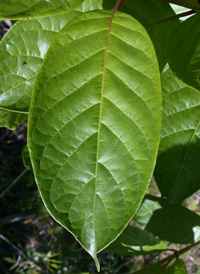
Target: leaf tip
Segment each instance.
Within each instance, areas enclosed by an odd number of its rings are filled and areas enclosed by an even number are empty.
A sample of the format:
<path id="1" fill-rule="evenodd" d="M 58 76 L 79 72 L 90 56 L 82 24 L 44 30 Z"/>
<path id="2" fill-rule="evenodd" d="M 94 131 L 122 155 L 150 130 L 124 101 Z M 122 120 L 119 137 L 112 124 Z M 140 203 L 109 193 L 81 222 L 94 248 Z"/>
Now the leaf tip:
<path id="1" fill-rule="evenodd" d="M 94 260 L 95 264 L 98 272 L 100 272 L 100 265 L 97 257 L 95 253 Z"/>

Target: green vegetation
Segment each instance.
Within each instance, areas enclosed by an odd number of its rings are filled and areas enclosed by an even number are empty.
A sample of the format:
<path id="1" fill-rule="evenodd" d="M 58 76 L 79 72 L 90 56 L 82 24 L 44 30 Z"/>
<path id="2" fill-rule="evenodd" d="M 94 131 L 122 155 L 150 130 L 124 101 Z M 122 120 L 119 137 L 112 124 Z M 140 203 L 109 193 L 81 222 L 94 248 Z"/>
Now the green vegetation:
<path id="1" fill-rule="evenodd" d="M 199 27 L 200 19 L 200 3 L 195 0 L 174 1 L 154 0 L 40 0 L 30 1 L 20 0 L 4 3 L 0 0 L 0 20 L 17 20 L 0 42 L 0 126 L 14 129 L 28 119 L 27 142 L 26 147 L 24 132 L 20 146 L 26 168 L 11 176 L 12 161 L 2 160 L 2 183 L 0 196 L 8 211 L 6 215 L 2 209 L 1 227 L 2 225 L 1 241 L 15 250 L 17 256 L 4 256 L 2 266 L 6 274 L 8 264 L 12 265 L 9 271 L 20 273 L 67 273 L 87 271 L 94 272 L 94 264 L 91 268 L 87 265 L 92 256 L 98 271 L 105 273 L 162 273 L 187 273 L 186 266 L 180 256 L 200 243 L 200 217 L 196 209 L 195 202 L 189 209 L 191 196 L 200 189 L 200 63 L 199 59 L 200 35 Z M 35 230 L 39 232 L 36 242 L 44 241 L 44 246 L 40 243 L 38 249 L 34 246 L 24 248 L 24 243 L 32 244 L 29 240 L 19 241 L 11 236 L 13 229 L 19 233 L 18 238 L 23 238 L 23 229 L 18 223 L 22 221 L 29 226 L 30 232 L 35 236 Z M 152 256 L 152 262 L 145 268 L 145 261 L 134 263 L 133 256 Z M 2 142 L 12 142 L 12 132 L 2 128 Z M 173 249 L 168 257 L 162 259 L 162 252 L 170 251 L 173 244 L 180 245 L 179 250 Z M 154 188 L 146 195 L 150 181 Z M 37 193 L 37 188 L 46 208 L 44 208 Z M 5 184 L 6 169 L 10 183 Z M 11 231 L 4 229 L 12 222 Z M 70 232 L 64 241 L 65 229 Z M 74 259 L 67 258 L 68 254 L 74 254 Z M 80 267 L 73 268 L 74 263 L 80 263 Z M 26 133 L 25 123 L 20 128 Z M 159 253 L 160 260 L 156 262 L 155 257 Z M 17 183 L 19 191 L 13 192 Z M 49 218 L 48 211 L 55 221 Z M 6 159 L 10 157 L 5 151 Z"/>

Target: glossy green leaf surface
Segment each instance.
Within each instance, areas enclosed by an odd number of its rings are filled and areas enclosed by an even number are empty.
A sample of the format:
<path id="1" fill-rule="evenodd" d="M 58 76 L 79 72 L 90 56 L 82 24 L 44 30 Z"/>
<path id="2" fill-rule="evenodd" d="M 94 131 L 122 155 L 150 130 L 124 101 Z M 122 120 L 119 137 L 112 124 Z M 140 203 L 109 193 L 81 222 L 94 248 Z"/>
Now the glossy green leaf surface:
<path id="1" fill-rule="evenodd" d="M 1 16 L 4 15 L 6 16 L 14 13 L 14 14 L 22 12 L 28 9 L 37 4 L 41 0 L 29 0 L 25 1 L 21 0 L 17 1 L 13 0 L 8 0 L 6 1 L 0 0 L 0 12 Z"/>
<path id="2" fill-rule="evenodd" d="M 83 0 L 9 0 L 3 1 L 5 0 L 0 0 L 0 19 L 22 19 L 40 17 L 64 13 L 68 10 L 73 9 L 82 4 Z"/>
<path id="3" fill-rule="evenodd" d="M 168 70 L 162 74 L 163 100 L 163 109 L 162 124 L 161 139 L 158 158 L 154 176 L 163 196 L 167 197 L 168 201 L 171 203 L 175 203 L 180 202 L 191 195 L 200 188 L 200 178 L 199 174 L 200 168 L 200 92 L 186 85 L 169 70 Z"/>
<path id="4" fill-rule="evenodd" d="M 15 130 L 17 126 L 21 124 L 27 119 L 27 115 L 22 113 L 13 112 L 0 109 L 0 127 L 6 127 L 12 130 Z"/>
<path id="5" fill-rule="evenodd" d="M 1 84 L 0 87 L 0 108 L 14 111 L 28 113 L 32 91 L 36 76 L 40 68 L 45 55 L 52 41 L 61 28 L 70 20 L 79 14 L 78 12 L 69 12 L 65 14 L 32 20 L 17 22 L 3 38 L 0 44 L 0 80 Z"/>
<path id="6" fill-rule="evenodd" d="M 84 0 L 82 4 L 75 9 L 78 11 L 85 12 L 95 10 L 102 9 L 102 1 L 104 0 Z"/>
<path id="7" fill-rule="evenodd" d="M 146 195 L 144 201 L 134 219 L 141 227 L 159 237 L 160 239 L 168 241 L 172 243 L 187 244 L 196 242 L 200 240 L 200 216 L 184 207 L 179 205 L 170 205 L 165 198 L 159 198 L 148 195 Z"/>
<path id="8" fill-rule="evenodd" d="M 150 234 L 145 231 L 138 228 L 137 227 L 127 226 L 126 228 L 118 238 L 109 246 L 108 246 L 107 250 L 116 253 L 126 255 L 143 255 L 151 253 L 157 253 L 164 250 L 168 249 L 168 246 L 157 238 Z"/>
<path id="9" fill-rule="evenodd" d="M 153 42 L 156 52 L 159 63 L 160 68 L 161 72 L 167 62 L 167 46 L 170 35 L 179 24 L 180 23 L 178 19 L 169 20 L 165 22 L 159 23 L 161 21 L 167 18 L 171 17 L 175 15 L 175 13 L 171 7 L 168 2 L 157 0 L 127 0 L 123 2 L 120 8 L 120 11 L 124 12 L 131 15 L 139 21 L 146 29 Z M 103 0 L 103 7 L 106 9 L 112 9 L 116 1 L 114 0 Z"/>
<path id="10" fill-rule="evenodd" d="M 161 97 L 159 71 L 155 53 L 150 39 L 142 26 L 134 18 L 122 13 L 117 13 L 114 17 L 110 32 L 108 44 L 107 39 L 111 12 L 97 11 L 82 14 L 74 19 L 66 26 L 62 30 L 52 44 L 46 56 L 36 84 L 29 114 L 28 146 L 35 176 L 41 195 L 48 210 L 56 220 L 73 233 L 85 249 L 95 258 L 97 253 L 114 240 L 122 231 L 134 215 L 139 206 L 151 177 L 155 162 L 160 134 L 161 114 Z"/>
<path id="11" fill-rule="evenodd" d="M 200 13 L 197 13 L 182 23 L 173 33 L 170 38 L 168 47 L 169 63 L 170 67 L 175 74 L 182 80 L 187 84 L 195 88 L 200 91 L 200 30 L 199 26 L 200 22 Z"/>

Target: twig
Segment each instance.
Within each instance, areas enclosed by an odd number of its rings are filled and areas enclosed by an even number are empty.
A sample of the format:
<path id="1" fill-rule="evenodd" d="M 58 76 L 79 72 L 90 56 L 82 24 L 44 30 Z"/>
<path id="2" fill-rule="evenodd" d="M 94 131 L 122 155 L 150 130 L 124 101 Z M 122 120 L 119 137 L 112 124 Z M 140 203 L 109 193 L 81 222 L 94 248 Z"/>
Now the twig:
<path id="1" fill-rule="evenodd" d="M 176 259 L 181 255 L 193 248 L 199 245 L 200 245 L 200 241 L 197 242 L 192 244 L 182 249 L 177 251 L 173 254 L 153 264 L 141 270 L 134 272 L 136 274 L 136 273 L 140 274 L 144 273 L 148 273 L 147 271 L 151 269 L 153 269 L 158 266 L 163 265 L 165 263 L 174 259 Z"/>
<path id="2" fill-rule="evenodd" d="M 173 258 L 172 259 L 168 259 L 170 260 L 166 262 L 163 266 L 164 269 L 172 262 Z M 176 259 L 178 259 L 177 257 Z"/>
<path id="3" fill-rule="evenodd" d="M 0 198 L 2 198 L 5 194 L 7 192 L 11 189 L 10 188 L 14 186 L 29 169 L 27 168 L 25 168 L 21 174 L 6 188 L 0 195 Z"/>
<path id="4" fill-rule="evenodd" d="M 114 8 L 116 7 L 116 10 L 120 10 L 119 9 L 122 4 L 124 0 L 119 0 L 116 4 L 116 6 Z"/>
<path id="5" fill-rule="evenodd" d="M 158 21 L 147 26 L 146 26 L 147 28 L 158 24 L 163 23 L 170 20 L 177 18 L 179 18 L 191 15 L 197 13 L 193 10 L 189 10 L 191 11 L 184 12 L 173 16 L 162 20 L 160 21 Z"/>
<path id="6" fill-rule="evenodd" d="M 0 233 L 0 238 L 3 240 L 14 249 L 21 255 L 24 256 L 24 253 L 16 246 L 12 243 L 5 237 L 1 234 Z"/>
<path id="7" fill-rule="evenodd" d="M 20 214 L 10 215 L 8 216 L 1 219 L 0 218 L 0 222 L 2 225 L 6 225 L 11 223 L 18 222 L 24 220 L 31 219 L 35 216 L 34 214 L 30 215 L 23 214 L 22 212 L 22 214 L 18 213 Z"/>

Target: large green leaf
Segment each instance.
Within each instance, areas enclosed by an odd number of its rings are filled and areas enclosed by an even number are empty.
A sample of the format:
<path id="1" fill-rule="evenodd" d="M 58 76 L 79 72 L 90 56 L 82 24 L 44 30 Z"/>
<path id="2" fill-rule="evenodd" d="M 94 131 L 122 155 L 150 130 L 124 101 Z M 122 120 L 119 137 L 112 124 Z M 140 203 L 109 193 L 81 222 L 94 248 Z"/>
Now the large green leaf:
<path id="1" fill-rule="evenodd" d="M 0 109 L 0 127 L 6 127 L 10 129 L 15 130 L 17 126 L 21 124 L 27 119 L 27 115 L 26 114 L 13 112 Z"/>
<path id="2" fill-rule="evenodd" d="M 157 238 L 150 234 L 145 231 L 138 228 L 137 227 L 127 226 L 125 230 L 122 233 L 107 249 L 109 251 L 120 254 L 127 255 L 141 255 L 153 253 L 157 253 L 162 251 L 168 249 L 168 246 Z"/>
<path id="3" fill-rule="evenodd" d="M 155 48 L 161 71 L 167 62 L 167 46 L 170 35 L 179 24 L 179 20 L 177 18 L 160 23 L 159 22 L 167 18 L 174 16 L 175 14 L 169 3 L 159 0 L 125 0 L 121 6 L 120 11 L 124 12 L 131 15 L 137 19 L 146 29 L 148 33 L 151 38 Z M 112 9 L 116 0 L 104 0 L 103 4 L 104 8 L 108 9 Z"/>
<path id="4" fill-rule="evenodd" d="M 168 241 L 172 243 L 187 244 L 196 242 L 200 240 L 200 216 L 184 207 L 179 205 L 170 205 L 165 198 L 159 198 L 148 195 L 146 195 L 143 203 L 139 210 L 134 219 L 141 227 L 159 237 L 160 239 Z"/>
<path id="5" fill-rule="evenodd" d="M 180 80 L 169 70 L 168 70 L 162 74 L 163 98 L 163 111 L 162 124 L 161 139 L 158 158 L 155 173 L 155 178 L 163 196 L 167 197 L 170 203 L 175 203 L 180 202 L 192 194 L 200 188 L 200 178 L 199 174 L 200 168 L 200 93 L 196 90 L 186 85 Z"/>
<path id="6" fill-rule="evenodd" d="M 175 74 L 186 83 L 191 86 L 199 90 L 200 90 L 200 30 L 199 26 L 200 22 L 200 13 L 198 13 L 191 17 L 182 23 L 173 33 L 170 38 L 168 48 L 169 59 L 169 63 L 170 67 Z"/>
<path id="7" fill-rule="evenodd" d="M 60 30 L 66 23 L 79 14 L 78 12 L 67 12 L 66 14 L 48 17 L 32 20 L 17 22 L 3 38 L 0 44 L 0 80 L 1 84 L 0 89 L 0 108 L 7 110 L 9 110 L 27 113 L 29 109 L 33 85 L 37 74 L 41 66 L 44 57 L 53 39 Z"/>
<path id="8" fill-rule="evenodd" d="M 61 30 L 49 49 L 36 83 L 30 113 L 28 136 L 28 146 L 37 183 L 44 202 L 49 211 L 56 220 L 73 233 L 86 250 L 96 259 L 96 253 L 105 247 L 119 235 L 133 216 L 138 208 L 151 177 L 155 162 L 160 134 L 161 112 L 161 101 L 159 71 L 155 53 L 150 39 L 142 26 L 134 19 L 126 14 L 118 13 L 114 16 L 114 20 L 109 33 L 109 24 L 111 12 L 97 11 L 83 14 L 77 17 Z M 107 35 L 110 39 L 107 45 Z"/>
<path id="9" fill-rule="evenodd" d="M 50 15 L 60 14 L 61 13 L 65 13 L 67 10 L 75 8 L 80 5 L 84 1 L 82 0 L 5 0 L 0 0 L 0 19 L 21 19 L 39 17 Z"/>

